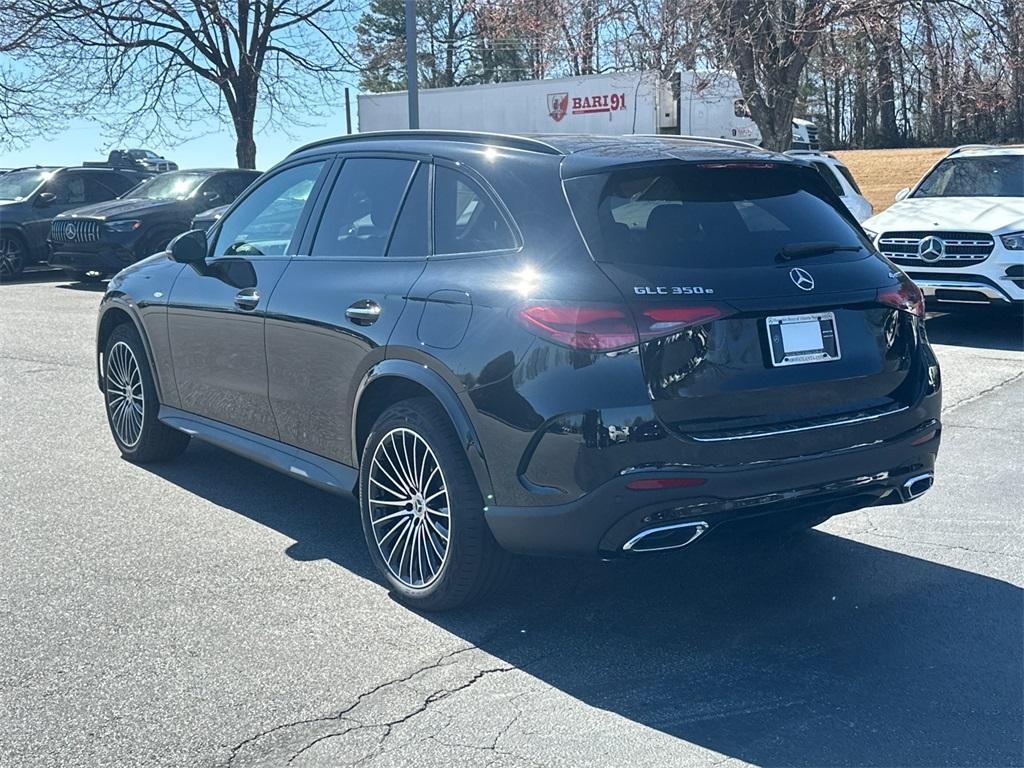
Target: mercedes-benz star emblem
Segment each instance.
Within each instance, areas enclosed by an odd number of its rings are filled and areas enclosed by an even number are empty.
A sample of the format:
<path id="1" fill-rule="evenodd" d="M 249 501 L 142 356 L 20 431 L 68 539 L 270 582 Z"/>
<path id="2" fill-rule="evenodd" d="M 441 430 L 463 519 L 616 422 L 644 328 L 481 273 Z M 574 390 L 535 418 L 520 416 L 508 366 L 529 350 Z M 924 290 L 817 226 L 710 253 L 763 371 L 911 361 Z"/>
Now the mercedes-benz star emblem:
<path id="1" fill-rule="evenodd" d="M 815 281 L 809 272 L 801 268 L 792 268 L 789 273 L 791 279 L 796 286 L 801 289 L 807 291 L 813 290 L 815 285 Z"/>
<path id="2" fill-rule="evenodd" d="M 76 225 L 70 222 L 65 225 L 64 230 L 65 239 L 69 241 L 74 240 L 76 236 L 77 232 Z"/>
<path id="3" fill-rule="evenodd" d="M 923 260 L 927 262 L 935 262 L 944 257 L 944 242 L 939 238 L 932 235 L 921 240 L 918 247 L 918 256 Z"/>

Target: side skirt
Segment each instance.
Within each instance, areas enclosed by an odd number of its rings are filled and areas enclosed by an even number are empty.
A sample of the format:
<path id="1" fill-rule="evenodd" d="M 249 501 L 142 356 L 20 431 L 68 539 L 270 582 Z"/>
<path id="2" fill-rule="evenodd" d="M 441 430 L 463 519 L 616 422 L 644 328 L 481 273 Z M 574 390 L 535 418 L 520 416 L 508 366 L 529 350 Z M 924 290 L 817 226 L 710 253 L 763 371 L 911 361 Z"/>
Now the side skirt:
<path id="1" fill-rule="evenodd" d="M 168 426 L 270 468 L 331 492 L 352 496 L 358 483 L 358 471 L 351 467 L 263 436 L 162 404 L 157 419 Z"/>

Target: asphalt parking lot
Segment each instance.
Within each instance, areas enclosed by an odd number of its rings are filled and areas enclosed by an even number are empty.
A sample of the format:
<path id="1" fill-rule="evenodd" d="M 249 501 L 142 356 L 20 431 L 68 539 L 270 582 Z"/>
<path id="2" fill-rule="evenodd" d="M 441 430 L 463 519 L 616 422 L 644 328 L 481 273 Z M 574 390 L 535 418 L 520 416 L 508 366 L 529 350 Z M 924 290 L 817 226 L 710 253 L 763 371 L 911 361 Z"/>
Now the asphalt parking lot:
<path id="1" fill-rule="evenodd" d="M 783 548 L 709 541 L 677 556 L 610 564 L 521 561 L 509 586 L 486 605 L 459 613 L 420 616 L 395 603 L 373 575 L 354 505 L 196 442 L 176 463 L 143 468 L 121 461 L 108 432 L 94 373 L 93 340 L 99 289 L 70 284 L 51 272 L 0 287 L 0 439 L 3 448 L 0 523 L 0 766 L 487 766 L 1018 766 L 1024 764 L 1022 741 L 1024 370 L 1020 320 L 977 313 L 932 317 L 928 328 L 942 364 L 945 390 L 944 433 L 935 488 L 913 504 L 845 514 Z"/>

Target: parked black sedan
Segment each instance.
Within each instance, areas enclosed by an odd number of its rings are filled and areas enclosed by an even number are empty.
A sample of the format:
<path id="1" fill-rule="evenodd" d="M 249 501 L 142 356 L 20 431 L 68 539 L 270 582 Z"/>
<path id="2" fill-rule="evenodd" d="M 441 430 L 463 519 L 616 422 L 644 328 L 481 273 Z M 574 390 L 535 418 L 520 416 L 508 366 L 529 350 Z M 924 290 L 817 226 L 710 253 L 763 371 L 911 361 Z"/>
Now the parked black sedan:
<path id="1" fill-rule="evenodd" d="M 149 176 L 139 171 L 113 168 L 59 167 L 36 167 L 16 169 L 0 175 L 0 281 L 18 276 L 26 266 L 45 260 L 47 253 L 47 237 L 53 217 L 68 210 L 92 203 L 110 200 L 126 192 Z"/>
<path id="2" fill-rule="evenodd" d="M 105 203 L 75 209 L 54 219 L 50 228 L 49 243 L 50 251 L 49 264 L 63 268 L 72 277 L 82 280 L 97 280 L 116 273 L 126 266 L 163 249 L 174 236 L 189 229 L 193 216 L 214 206 L 230 203 L 259 175 L 259 171 L 232 169 L 197 169 L 162 174 L 141 184 L 122 197 Z"/>

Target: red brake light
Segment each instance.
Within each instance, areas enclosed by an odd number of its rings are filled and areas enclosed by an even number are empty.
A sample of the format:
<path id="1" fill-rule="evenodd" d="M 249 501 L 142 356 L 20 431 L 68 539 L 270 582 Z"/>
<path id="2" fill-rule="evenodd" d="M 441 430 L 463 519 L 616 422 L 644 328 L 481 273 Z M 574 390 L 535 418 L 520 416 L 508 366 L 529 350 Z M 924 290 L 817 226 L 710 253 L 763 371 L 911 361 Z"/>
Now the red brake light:
<path id="1" fill-rule="evenodd" d="M 525 305 L 518 310 L 518 318 L 529 330 L 554 342 L 576 349 L 595 351 L 610 351 L 636 345 L 641 341 L 646 341 L 679 332 L 688 327 L 705 323 L 732 314 L 731 310 L 715 304 L 703 304 L 687 306 L 653 306 L 645 308 L 636 308 L 632 316 L 626 308 L 608 305 L 573 304 L 548 302 L 537 302 Z"/>
<path id="2" fill-rule="evenodd" d="M 877 294 L 877 300 L 881 303 L 923 318 L 925 314 L 925 301 L 924 296 L 919 287 L 907 278 L 903 278 L 898 286 L 880 289 Z"/>
<path id="3" fill-rule="evenodd" d="M 733 314 L 731 310 L 716 304 L 701 304 L 686 306 L 655 306 L 636 311 L 641 340 L 648 340 L 678 332 L 688 327 L 703 324 Z"/>
<path id="4" fill-rule="evenodd" d="M 632 346 L 638 343 L 635 324 L 624 310 L 612 306 L 535 303 L 519 308 L 518 316 L 528 329 L 555 342 L 576 349 L 596 351 L 607 351 Z"/>

